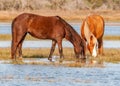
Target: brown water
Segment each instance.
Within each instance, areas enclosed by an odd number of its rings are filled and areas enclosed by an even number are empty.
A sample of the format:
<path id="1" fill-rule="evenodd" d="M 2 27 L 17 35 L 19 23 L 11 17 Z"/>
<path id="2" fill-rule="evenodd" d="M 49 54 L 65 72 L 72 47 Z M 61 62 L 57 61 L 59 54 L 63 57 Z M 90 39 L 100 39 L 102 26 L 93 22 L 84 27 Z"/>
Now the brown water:
<path id="1" fill-rule="evenodd" d="M 90 67 L 68 67 L 61 65 L 58 66 L 52 65 L 28 64 L 24 64 L 20 65 L 16 64 L 4 64 L 2 61 L 0 64 L 0 86 L 120 86 L 120 64 L 104 63 L 104 67 L 96 67 L 98 66 Z M 25 61 L 27 63 L 31 61 Z M 43 61 L 45 60 L 40 60 Z"/>

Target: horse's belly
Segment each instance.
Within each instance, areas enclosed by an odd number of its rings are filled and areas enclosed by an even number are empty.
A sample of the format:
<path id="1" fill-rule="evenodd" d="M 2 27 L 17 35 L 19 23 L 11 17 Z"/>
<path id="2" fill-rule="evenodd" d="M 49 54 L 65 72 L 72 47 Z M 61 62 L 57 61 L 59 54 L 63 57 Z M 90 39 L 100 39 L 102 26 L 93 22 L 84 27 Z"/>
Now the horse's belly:
<path id="1" fill-rule="evenodd" d="M 49 39 L 51 37 L 46 34 L 40 33 L 39 32 L 35 33 L 31 33 L 29 32 L 30 35 L 36 38 L 41 39 Z"/>

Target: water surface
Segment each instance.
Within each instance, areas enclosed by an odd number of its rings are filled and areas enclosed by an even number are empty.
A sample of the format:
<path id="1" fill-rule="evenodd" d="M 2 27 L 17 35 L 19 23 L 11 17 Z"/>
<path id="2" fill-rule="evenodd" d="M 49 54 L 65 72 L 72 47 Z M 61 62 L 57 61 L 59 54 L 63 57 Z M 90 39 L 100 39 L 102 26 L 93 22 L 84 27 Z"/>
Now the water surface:
<path id="1" fill-rule="evenodd" d="M 116 26 L 116 24 L 111 24 L 111 25 L 106 23 L 105 28 L 105 35 L 120 35 L 120 25 L 119 22 Z M 11 23 L 0 23 L 0 34 L 11 34 Z M 81 23 L 70 23 L 70 25 L 72 25 L 75 30 L 79 33 L 80 33 L 80 31 Z"/>
<path id="2" fill-rule="evenodd" d="M 24 41 L 23 44 L 23 48 L 51 48 L 52 42 L 51 40 L 41 40 L 39 41 Z M 105 48 L 120 48 L 120 41 L 104 41 L 104 45 L 103 43 L 104 47 Z M 3 48 L 11 47 L 11 41 L 0 41 L 0 47 Z M 63 41 L 62 43 L 63 47 L 68 47 L 73 48 L 73 45 L 68 41 Z"/>
<path id="3" fill-rule="evenodd" d="M 59 66 L 48 65 L 50 66 L 36 65 L 23 65 L 5 64 L 0 64 L 0 68 L 3 68 L 1 69 L 0 70 L 0 85 L 3 86 L 120 86 L 120 68 L 119 70 L 120 64 L 110 64 L 106 63 L 104 68 L 95 67 L 91 68 L 67 67 L 61 66 L 57 67 Z"/>

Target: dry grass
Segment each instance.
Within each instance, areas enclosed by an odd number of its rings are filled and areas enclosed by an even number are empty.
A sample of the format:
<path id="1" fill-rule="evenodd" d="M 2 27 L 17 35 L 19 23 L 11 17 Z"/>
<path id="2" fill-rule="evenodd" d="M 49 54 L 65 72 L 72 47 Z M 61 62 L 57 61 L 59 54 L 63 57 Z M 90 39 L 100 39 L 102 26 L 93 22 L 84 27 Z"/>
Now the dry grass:
<path id="1" fill-rule="evenodd" d="M 105 40 L 120 40 L 120 36 L 118 35 L 114 36 L 116 35 L 113 36 L 111 35 L 107 35 L 102 38 Z"/>
<path id="2" fill-rule="evenodd" d="M 12 40 L 12 35 L 10 34 L 0 34 L 0 39 L 1 41 Z M 26 40 L 40 40 L 33 37 L 28 34 L 27 35 L 25 39 Z"/>
<path id="3" fill-rule="evenodd" d="M 1 22 L 6 21 L 4 22 L 8 21 L 12 21 L 13 19 L 14 18 L 18 15 L 25 12 L 29 13 L 33 13 L 46 16 L 53 16 L 58 15 L 65 19 L 65 20 L 77 22 L 79 21 L 79 22 L 86 18 L 86 16 L 90 15 L 91 14 L 98 14 L 102 16 L 104 17 L 102 18 L 104 18 L 106 22 L 112 21 L 113 22 L 120 22 L 120 18 L 119 14 L 120 16 L 120 11 L 102 10 L 104 11 L 92 10 L 81 10 L 77 11 L 79 10 L 69 11 L 54 10 L 25 10 L 23 11 L 0 11 L 0 20 Z"/>

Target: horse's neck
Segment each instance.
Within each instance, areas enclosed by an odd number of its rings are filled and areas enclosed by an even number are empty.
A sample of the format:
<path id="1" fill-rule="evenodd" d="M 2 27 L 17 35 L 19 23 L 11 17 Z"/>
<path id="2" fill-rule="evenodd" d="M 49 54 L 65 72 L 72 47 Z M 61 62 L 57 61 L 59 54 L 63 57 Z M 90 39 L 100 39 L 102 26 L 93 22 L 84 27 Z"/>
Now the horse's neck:
<path id="1" fill-rule="evenodd" d="M 66 28 L 66 34 L 65 38 L 70 41 L 73 45 L 74 47 L 78 45 L 79 45 L 79 44 L 81 40 L 79 39 L 81 39 L 79 34 L 72 29 L 74 28 Z"/>
<path id="2" fill-rule="evenodd" d="M 71 40 L 71 44 L 72 43 L 74 47 L 79 47 L 81 40 L 81 38 L 79 34 L 76 33 L 78 32 L 73 33 L 75 32 L 70 33 L 72 34 Z"/>
<path id="3" fill-rule="evenodd" d="M 74 47 L 78 45 L 79 45 L 79 44 L 81 40 L 80 35 L 74 30 L 72 26 L 65 22 L 65 21 L 61 19 L 63 24 L 65 25 L 65 31 L 66 33 L 65 38 L 70 41 L 73 45 Z"/>

